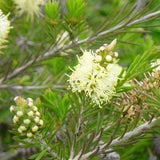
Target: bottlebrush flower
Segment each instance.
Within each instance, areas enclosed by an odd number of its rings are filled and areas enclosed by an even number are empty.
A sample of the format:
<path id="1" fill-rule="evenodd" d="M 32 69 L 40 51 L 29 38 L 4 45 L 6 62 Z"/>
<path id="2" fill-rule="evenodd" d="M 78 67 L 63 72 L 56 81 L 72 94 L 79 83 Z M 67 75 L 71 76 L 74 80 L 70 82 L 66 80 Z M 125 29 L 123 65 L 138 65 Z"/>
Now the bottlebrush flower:
<path id="1" fill-rule="evenodd" d="M 13 0 L 15 3 L 17 7 L 17 9 L 20 15 L 24 13 L 26 13 L 32 20 L 34 16 L 34 15 L 39 16 L 40 14 L 40 7 L 44 4 L 44 0 Z"/>
<path id="2" fill-rule="evenodd" d="M 73 92 L 79 92 L 83 91 L 91 98 L 92 102 L 97 104 L 101 107 L 102 103 L 108 103 L 115 93 L 115 88 L 117 84 L 119 74 L 121 73 L 122 69 L 122 67 L 115 63 L 109 63 L 108 65 L 108 62 L 102 64 L 101 62 L 97 61 L 96 60 L 97 54 L 91 51 L 83 51 L 83 55 L 80 57 L 78 57 L 78 63 L 74 68 L 72 73 L 69 77 L 69 83 L 71 88 Z M 104 58 L 103 62 L 105 60 L 105 56 Z"/>
<path id="3" fill-rule="evenodd" d="M 0 47 L 2 44 L 3 43 L 7 41 L 6 39 L 8 35 L 9 31 L 11 27 L 10 25 L 10 21 L 8 19 L 8 15 L 4 15 L 2 11 L 0 9 Z"/>

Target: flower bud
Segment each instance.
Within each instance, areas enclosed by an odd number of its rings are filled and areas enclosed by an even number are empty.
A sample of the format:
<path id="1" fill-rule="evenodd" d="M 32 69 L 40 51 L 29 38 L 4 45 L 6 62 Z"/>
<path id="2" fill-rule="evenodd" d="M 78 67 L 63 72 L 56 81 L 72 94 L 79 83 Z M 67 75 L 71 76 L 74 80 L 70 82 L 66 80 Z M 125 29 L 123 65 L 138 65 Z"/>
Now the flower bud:
<path id="1" fill-rule="evenodd" d="M 33 99 L 31 98 L 27 98 L 27 101 L 33 102 Z"/>
<path id="2" fill-rule="evenodd" d="M 118 52 L 113 52 L 113 57 L 117 58 L 119 56 Z"/>
<path id="3" fill-rule="evenodd" d="M 27 114 L 27 115 L 32 117 L 34 115 L 33 111 L 29 111 Z"/>
<path id="4" fill-rule="evenodd" d="M 36 106 L 34 106 L 32 107 L 33 111 L 37 111 L 38 110 Z"/>
<path id="5" fill-rule="evenodd" d="M 27 105 L 28 107 L 32 107 L 33 105 L 33 99 L 29 98 L 27 98 Z"/>
<path id="6" fill-rule="evenodd" d="M 27 132 L 27 137 L 30 138 L 34 135 L 30 132 Z"/>
<path id="7" fill-rule="evenodd" d="M 36 125 L 32 127 L 32 131 L 35 132 L 38 130 L 38 125 L 37 127 Z"/>
<path id="8" fill-rule="evenodd" d="M 10 112 L 12 112 L 12 114 L 15 110 L 15 106 L 13 104 L 10 108 Z"/>
<path id="9" fill-rule="evenodd" d="M 104 47 L 107 48 L 108 44 L 103 44 Z"/>
<path id="10" fill-rule="evenodd" d="M 39 117 L 40 115 L 40 113 L 38 111 L 34 114 L 37 114 L 35 115 Z"/>
<path id="11" fill-rule="evenodd" d="M 17 116 L 19 117 L 23 116 L 23 111 L 17 111 Z"/>
<path id="12" fill-rule="evenodd" d="M 17 123 L 19 120 L 19 116 L 18 118 L 16 114 L 13 118 L 13 123 Z"/>
<path id="13" fill-rule="evenodd" d="M 20 133 L 22 133 L 23 132 L 19 126 L 18 131 Z"/>
<path id="14" fill-rule="evenodd" d="M 107 65 L 106 69 L 108 70 L 108 71 L 112 69 L 112 66 L 111 65 Z"/>
<path id="15" fill-rule="evenodd" d="M 112 62 L 112 56 L 111 55 L 107 55 L 106 58 L 107 63 L 108 62 Z"/>
<path id="16" fill-rule="evenodd" d="M 107 51 L 109 52 L 113 50 L 117 42 L 117 39 L 114 39 L 107 47 Z"/>
<path id="17" fill-rule="evenodd" d="M 22 131 L 26 131 L 26 127 L 22 125 L 23 126 L 21 126 L 18 128 Z"/>
<path id="18" fill-rule="evenodd" d="M 105 51 L 105 47 L 103 46 L 102 45 L 99 49 L 101 53 L 102 52 Z"/>
<path id="19" fill-rule="evenodd" d="M 99 54 L 100 52 L 100 50 L 98 48 L 96 51 L 96 54 Z"/>
<path id="20" fill-rule="evenodd" d="M 40 120 L 39 123 L 39 124 L 42 128 L 44 122 L 42 121 L 44 120 Z"/>
<path id="21" fill-rule="evenodd" d="M 102 56 L 98 55 L 95 57 L 95 61 L 97 62 L 101 62 L 102 60 Z"/>
<path id="22" fill-rule="evenodd" d="M 16 96 L 14 99 L 15 102 L 17 102 L 17 101 L 20 97 L 21 96 Z"/>
<path id="23" fill-rule="evenodd" d="M 23 120 L 24 124 L 28 124 L 26 125 L 30 124 L 31 120 L 29 119 L 25 119 Z"/>
<path id="24" fill-rule="evenodd" d="M 40 117 L 35 117 L 34 120 L 34 122 L 38 123 L 40 119 L 38 118 Z"/>

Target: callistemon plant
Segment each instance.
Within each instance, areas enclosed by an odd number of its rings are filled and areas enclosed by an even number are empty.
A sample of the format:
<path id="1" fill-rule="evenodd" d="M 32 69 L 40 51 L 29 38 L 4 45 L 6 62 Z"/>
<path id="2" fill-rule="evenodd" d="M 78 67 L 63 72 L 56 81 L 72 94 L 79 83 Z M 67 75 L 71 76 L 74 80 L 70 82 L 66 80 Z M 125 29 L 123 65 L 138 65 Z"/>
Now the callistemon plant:
<path id="1" fill-rule="evenodd" d="M 13 122 L 15 129 L 19 132 L 20 136 L 28 137 L 29 138 L 34 137 L 36 133 L 37 133 L 39 129 L 43 127 L 43 120 L 41 119 L 41 115 L 37 108 L 34 104 L 33 100 L 30 98 L 25 99 L 19 96 L 18 96 L 14 98 L 16 105 L 12 105 L 10 108 L 10 110 L 13 114 L 14 112 Z"/>
<path id="2" fill-rule="evenodd" d="M 27 150 L 35 150 L 35 156 L 27 152 L 28 156 L 26 159 L 45 160 L 118 160 L 142 160 L 151 159 L 148 155 L 153 155 L 156 153 L 151 146 L 153 135 L 160 134 L 159 128 L 160 114 L 160 61 L 159 32 L 160 0 L 139 0 L 125 1 L 86 0 L 0 0 L 0 160 L 11 159 L 10 155 L 16 159 L 21 160 L 19 152 L 23 153 Z M 148 141 L 149 138 L 150 144 L 143 143 Z M 146 152 L 150 153 L 146 156 Z"/>
<path id="3" fill-rule="evenodd" d="M 105 103 L 108 103 L 112 97 L 116 94 L 115 90 L 118 80 L 120 80 L 119 76 L 122 71 L 122 67 L 118 64 L 118 52 L 114 52 L 113 50 L 116 44 L 116 39 L 109 44 L 105 44 L 97 50 L 95 52 L 91 50 L 89 51 L 82 51 L 83 53 L 82 57 L 78 57 L 78 63 L 74 68 L 72 73 L 69 77 L 69 83 L 71 88 L 73 92 L 80 92 L 84 91 L 91 99 L 91 102 L 96 104 L 100 106 Z"/>

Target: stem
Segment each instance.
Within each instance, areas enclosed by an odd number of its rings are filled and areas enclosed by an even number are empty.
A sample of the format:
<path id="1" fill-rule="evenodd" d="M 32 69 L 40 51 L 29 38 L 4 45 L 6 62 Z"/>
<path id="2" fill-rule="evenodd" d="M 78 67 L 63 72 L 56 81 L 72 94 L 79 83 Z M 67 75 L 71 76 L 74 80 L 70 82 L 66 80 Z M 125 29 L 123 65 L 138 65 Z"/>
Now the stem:
<path id="1" fill-rule="evenodd" d="M 153 119 L 151 123 L 146 122 L 146 123 L 143 124 L 131 131 L 127 133 L 122 137 L 121 136 L 113 140 L 112 141 L 109 146 L 106 145 L 109 145 L 105 143 L 105 144 L 98 146 L 96 148 L 89 152 L 83 155 L 82 154 L 81 160 L 85 160 L 94 155 L 94 153 L 98 150 L 97 154 L 98 153 L 99 154 L 103 152 L 105 150 L 105 152 L 109 151 L 110 149 L 110 148 L 118 146 L 127 141 L 133 137 L 141 135 L 146 130 L 148 130 L 155 126 L 158 120 L 159 122 L 160 118 L 157 119 Z M 104 149 L 108 148 L 107 150 Z M 73 159 L 76 160 L 78 159 Z"/>
<path id="2" fill-rule="evenodd" d="M 64 45 L 63 47 L 58 47 L 54 48 L 51 50 L 45 53 L 41 56 L 39 57 L 35 60 L 31 60 L 27 62 L 27 63 L 20 67 L 15 69 L 13 72 L 8 74 L 5 78 L 3 76 L 0 80 L 0 84 L 1 83 L 6 79 L 10 79 L 15 76 L 19 74 L 26 69 L 31 66 L 35 63 L 40 62 L 47 59 L 52 58 L 56 56 L 57 56 L 58 52 L 60 52 L 70 48 L 72 48 L 81 44 L 91 42 L 108 34 L 109 33 L 116 31 L 122 28 L 127 28 L 145 21 L 150 20 L 150 19 L 159 15 L 160 15 L 160 10 L 157 11 L 152 13 L 151 13 L 140 18 L 127 23 L 125 22 L 117 24 L 116 26 L 104 31 L 99 33 L 96 35 L 92 37 L 87 38 L 82 40 L 75 41 L 71 44 Z"/>

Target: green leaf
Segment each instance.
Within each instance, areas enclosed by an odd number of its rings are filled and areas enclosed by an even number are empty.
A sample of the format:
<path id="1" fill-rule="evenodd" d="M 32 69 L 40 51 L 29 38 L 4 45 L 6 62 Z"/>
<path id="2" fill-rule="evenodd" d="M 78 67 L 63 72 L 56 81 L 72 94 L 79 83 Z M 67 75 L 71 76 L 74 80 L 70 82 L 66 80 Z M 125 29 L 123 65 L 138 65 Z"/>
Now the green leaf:
<path id="1" fill-rule="evenodd" d="M 50 2 L 46 3 L 44 9 L 47 17 L 53 21 L 55 21 L 59 19 L 61 10 L 59 6 L 59 1 L 48 1 Z"/>
<path id="2" fill-rule="evenodd" d="M 45 149 L 40 153 L 38 153 L 31 156 L 30 159 L 40 160 L 47 152 L 47 150 Z"/>

